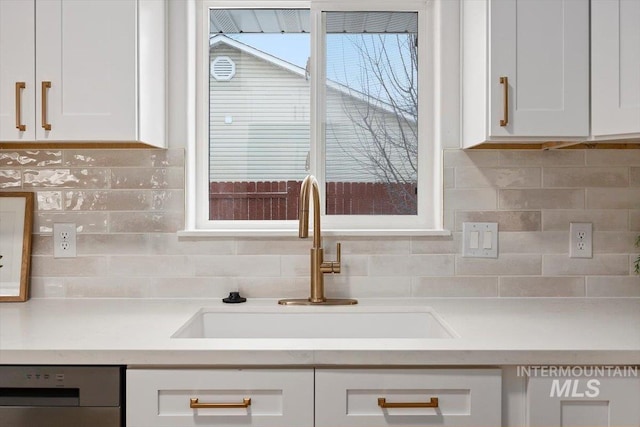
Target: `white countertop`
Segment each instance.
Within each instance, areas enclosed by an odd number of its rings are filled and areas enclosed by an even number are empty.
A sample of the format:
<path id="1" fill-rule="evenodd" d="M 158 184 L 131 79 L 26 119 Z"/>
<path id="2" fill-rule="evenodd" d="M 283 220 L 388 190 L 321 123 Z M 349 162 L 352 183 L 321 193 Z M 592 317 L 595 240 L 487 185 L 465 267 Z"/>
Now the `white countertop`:
<path id="1" fill-rule="evenodd" d="M 498 366 L 503 365 L 599 364 L 608 365 L 640 364 L 640 299 L 581 299 L 577 298 L 551 299 L 373 299 L 359 300 L 358 310 L 379 307 L 430 306 L 459 336 L 447 339 L 223 339 L 170 338 L 173 334 L 202 307 L 228 311 L 257 310 L 310 310 L 331 312 L 331 307 L 277 307 L 276 300 L 254 299 L 244 304 L 224 304 L 219 300 L 33 299 L 25 303 L 0 303 L 0 364 L 108 364 L 140 366 L 282 366 L 363 365 L 371 366 L 484 365 Z"/>

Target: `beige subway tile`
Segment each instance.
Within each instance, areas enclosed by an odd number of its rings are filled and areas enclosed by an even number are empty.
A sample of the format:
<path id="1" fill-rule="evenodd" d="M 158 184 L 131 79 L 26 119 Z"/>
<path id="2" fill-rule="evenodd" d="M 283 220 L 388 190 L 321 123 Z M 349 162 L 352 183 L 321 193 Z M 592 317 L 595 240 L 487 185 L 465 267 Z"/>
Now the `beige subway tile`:
<path id="1" fill-rule="evenodd" d="M 20 189 L 22 186 L 22 173 L 18 170 L 0 170 L 0 189 Z"/>
<path id="2" fill-rule="evenodd" d="M 325 277 L 325 293 L 328 298 L 404 298 L 411 296 L 410 277 L 370 277 L 354 276 L 350 277 L 335 275 Z"/>
<path id="3" fill-rule="evenodd" d="M 567 253 L 569 249 L 569 240 L 567 232 L 499 232 L 499 251 L 501 254 L 510 253 Z"/>
<path id="4" fill-rule="evenodd" d="M 65 279 L 65 296 L 68 298 L 143 298 L 148 296 L 149 279 L 142 277 L 118 277 L 116 281 L 111 277 L 85 277 L 81 278 L 69 278 Z"/>
<path id="5" fill-rule="evenodd" d="M 281 275 L 284 277 L 310 277 L 310 257 L 308 253 L 298 255 L 285 255 L 281 256 Z M 368 257 L 363 255 L 352 255 L 341 258 L 341 275 L 346 276 L 362 276 L 368 274 Z M 336 256 L 329 254 L 325 254 L 325 261 L 334 260 Z"/>
<path id="6" fill-rule="evenodd" d="M 640 277 L 636 276 L 617 277 L 603 276 L 588 276 L 586 279 L 586 287 L 587 297 L 640 297 Z"/>
<path id="7" fill-rule="evenodd" d="M 456 275 L 461 276 L 490 275 L 490 276 L 503 275 L 537 275 L 541 274 L 542 268 L 541 256 L 534 254 L 500 254 L 498 259 L 488 258 L 465 258 L 460 255 L 456 256 Z"/>
<path id="8" fill-rule="evenodd" d="M 32 234 L 31 251 L 31 255 L 40 255 L 53 256 L 53 241 L 51 233 L 50 235 Z"/>
<path id="9" fill-rule="evenodd" d="M 499 286 L 500 292 L 500 297 L 585 297 L 585 282 L 584 277 L 501 277 Z"/>
<path id="10" fill-rule="evenodd" d="M 0 150 L 0 167 L 10 166 L 15 167 L 42 167 L 53 166 L 62 164 L 62 150 Z"/>
<path id="11" fill-rule="evenodd" d="M 407 256 L 395 255 L 371 255 L 369 261 L 369 274 L 372 276 L 384 276 L 391 277 L 396 276 L 400 277 L 405 276 L 450 276 L 454 275 L 454 255 L 411 255 Z"/>
<path id="12" fill-rule="evenodd" d="M 497 297 L 498 281 L 498 277 L 485 277 L 480 276 L 476 277 L 417 277 L 412 279 L 411 297 L 464 297 L 472 298 L 479 297 Z"/>
<path id="13" fill-rule="evenodd" d="M 176 232 L 184 227 L 184 223 L 183 212 L 109 212 L 109 231 L 115 233 L 127 232 L 140 233 L 152 233 L 163 232 L 172 233 Z"/>
<path id="14" fill-rule="evenodd" d="M 179 237 L 173 233 L 147 233 L 145 235 L 149 242 L 149 249 L 151 254 L 166 255 L 232 255 L 236 253 L 236 241 L 232 238 L 226 238 Z"/>
<path id="15" fill-rule="evenodd" d="M 64 283 L 65 277 L 30 277 L 29 282 L 31 298 L 64 298 L 66 295 L 66 289 Z"/>
<path id="16" fill-rule="evenodd" d="M 550 254 L 548 255 L 543 255 L 543 275 L 548 276 L 583 275 L 627 275 L 629 271 L 629 259 L 627 255 L 623 254 L 594 254 L 593 258 L 587 259 L 571 258 L 567 255 Z"/>
<path id="17" fill-rule="evenodd" d="M 177 278 L 194 276 L 195 269 L 194 265 L 196 261 L 192 259 L 192 257 L 180 255 L 154 255 L 150 256 L 144 255 L 121 255 L 113 254 L 109 259 L 109 275 L 117 277 L 175 277 Z"/>
<path id="18" fill-rule="evenodd" d="M 577 188 L 590 187 L 627 187 L 629 184 L 629 169 L 626 167 L 581 167 L 577 168 L 565 167 L 545 167 L 543 177 L 543 187 L 551 188 L 556 187 L 573 187 Z"/>
<path id="19" fill-rule="evenodd" d="M 479 188 L 483 187 L 500 188 L 508 188 L 512 187 L 519 188 L 537 188 L 541 187 L 541 168 L 522 167 L 516 168 L 485 168 L 459 167 L 455 169 L 455 188 Z"/>
<path id="20" fill-rule="evenodd" d="M 640 150 L 586 150 L 586 164 L 589 166 L 609 166 L 613 165 L 620 166 L 640 166 Z"/>
<path id="21" fill-rule="evenodd" d="M 26 169 L 22 172 L 24 188 L 79 188 L 100 189 L 109 188 L 110 184 L 110 175 L 108 169 L 102 169 L 86 168 L 84 169 Z"/>
<path id="22" fill-rule="evenodd" d="M 458 211 L 456 214 L 456 220 L 455 231 L 462 231 L 464 222 L 498 222 L 499 231 L 541 231 L 541 211 Z"/>
<path id="23" fill-rule="evenodd" d="M 488 167 L 493 166 L 498 166 L 499 154 L 496 150 L 455 150 L 447 149 L 443 151 L 443 163 L 445 168 L 464 166 Z"/>
<path id="24" fill-rule="evenodd" d="M 76 228 L 78 233 L 107 233 L 108 229 L 108 214 L 103 212 L 58 212 L 51 211 L 47 212 L 37 212 L 34 218 L 34 233 L 51 233 L 53 230 L 53 224 L 58 222 L 67 223 L 76 223 Z"/>
<path id="25" fill-rule="evenodd" d="M 499 190 L 499 205 L 500 209 L 578 209 L 584 207 L 585 199 L 584 189 L 525 189 L 521 190 L 509 189 Z"/>
<path id="26" fill-rule="evenodd" d="M 445 230 L 449 230 L 453 231 L 455 228 L 455 215 L 456 211 L 453 209 L 444 209 L 443 211 L 443 215 L 442 219 L 443 223 L 443 227 Z"/>
<path id="27" fill-rule="evenodd" d="M 219 255 L 215 256 L 192 256 L 195 264 L 195 276 L 226 276 L 239 277 L 237 276 L 277 277 L 281 277 L 281 257 L 278 255 Z"/>
<path id="28" fill-rule="evenodd" d="M 149 167 L 180 167 L 184 165 L 184 150 L 180 149 L 107 149 L 103 150 L 99 149 L 93 150 L 64 150 L 64 164 L 68 166 L 89 167 L 138 167 L 142 168 Z"/>
<path id="29" fill-rule="evenodd" d="M 631 167 L 630 170 L 630 186 L 635 187 L 640 187 L 640 167 Z"/>
<path id="30" fill-rule="evenodd" d="M 542 151 L 538 150 L 499 150 L 499 166 L 521 167 L 530 166 L 585 166 L 585 157 L 584 150 L 567 150 L 563 151 L 555 150 Z"/>
<path id="31" fill-rule="evenodd" d="M 298 255 L 284 255 L 280 257 L 281 269 L 279 274 L 283 277 L 310 277 L 310 262 L 309 255 L 300 254 Z"/>
<path id="32" fill-rule="evenodd" d="M 586 191 L 586 203 L 587 209 L 640 209 L 640 188 L 588 188 Z"/>
<path id="33" fill-rule="evenodd" d="M 153 190 L 151 193 L 151 210 L 158 211 L 180 211 L 184 210 L 185 203 L 184 190 Z"/>
<path id="34" fill-rule="evenodd" d="M 65 205 L 65 210 L 80 211 L 142 211 L 151 210 L 152 198 L 152 193 L 149 191 L 118 191 L 74 190 L 74 191 L 64 191 Z"/>
<path id="35" fill-rule="evenodd" d="M 111 183 L 113 189 L 184 189 L 184 168 L 111 168 Z"/>
<path id="36" fill-rule="evenodd" d="M 460 233 L 455 233 L 449 236 L 435 236 L 413 237 L 411 240 L 411 254 L 454 254 L 459 252 L 461 248 L 461 238 Z"/>
<path id="37" fill-rule="evenodd" d="M 31 275 L 35 277 L 67 277 L 72 276 L 89 277 L 106 275 L 108 271 L 107 264 L 107 258 L 98 256 L 78 256 L 75 258 L 53 258 L 53 253 L 49 256 L 33 256 L 31 264 Z"/>
<path id="38" fill-rule="evenodd" d="M 593 234 L 593 253 L 625 253 L 634 252 L 635 248 L 635 240 L 638 233 L 633 231 L 607 232 L 595 231 Z"/>
<path id="39" fill-rule="evenodd" d="M 630 217 L 629 226 L 631 231 L 640 231 L 640 210 L 630 210 L 629 213 Z"/>
<path id="40" fill-rule="evenodd" d="M 174 278 L 161 278 L 155 277 L 150 279 L 148 290 L 148 297 L 155 298 L 212 298 L 221 299 L 227 296 L 230 292 L 238 290 L 238 283 L 236 278 L 224 277 L 183 277 L 178 280 Z M 242 292 L 243 296 L 247 297 L 246 292 Z"/>
<path id="41" fill-rule="evenodd" d="M 443 188 L 454 188 L 455 186 L 455 169 L 453 168 L 444 168 L 443 173 Z"/>
<path id="42" fill-rule="evenodd" d="M 485 188 L 481 189 L 444 189 L 444 208 L 447 210 L 493 210 L 497 208 L 497 194 L 495 189 L 489 188 Z"/>
<path id="43" fill-rule="evenodd" d="M 149 241 L 146 234 L 77 234 L 77 248 L 80 253 L 87 255 L 123 255 L 127 254 L 138 255 L 151 255 L 150 246 Z"/>
<path id="44" fill-rule="evenodd" d="M 546 210 L 542 211 L 542 229 L 545 231 L 568 231 L 571 222 L 592 222 L 594 230 L 599 231 L 620 231 L 627 230 L 628 224 L 628 214 L 627 210 L 618 209 L 600 210 L 591 209 L 589 210 Z"/>
<path id="45" fill-rule="evenodd" d="M 36 194 L 37 205 L 36 206 L 36 210 L 43 211 L 60 211 L 63 209 L 62 204 L 62 191 L 38 191 Z"/>
<path id="46" fill-rule="evenodd" d="M 325 253 L 328 249 L 330 252 L 335 253 L 335 246 L 336 242 L 342 242 L 342 254 L 409 254 L 411 251 L 411 238 L 407 237 L 343 237 L 345 238 L 333 237 L 324 241 Z"/>
<path id="47" fill-rule="evenodd" d="M 297 278 L 291 277 L 287 278 L 281 277 L 237 277 L 238 284 L 237 288 L 242 294 L 248 298 L 306 298 L 310 297 L 309 278 Z"/>
<path id="48" fill-rule="evenodd" d="M 308 254 L 312 244 L 312 238 L 302 239 L 295 236 L 290 237 L 276 238 L 239 238 L 235 239 L 237 247 L 237 253 L 240 255 L 257 255 L 266 254 L 295 255 Z M 345 250 L 346 245 L 342 246 L 343 253 Z M 328 246 L 325 240 L 324 247 Z"/>

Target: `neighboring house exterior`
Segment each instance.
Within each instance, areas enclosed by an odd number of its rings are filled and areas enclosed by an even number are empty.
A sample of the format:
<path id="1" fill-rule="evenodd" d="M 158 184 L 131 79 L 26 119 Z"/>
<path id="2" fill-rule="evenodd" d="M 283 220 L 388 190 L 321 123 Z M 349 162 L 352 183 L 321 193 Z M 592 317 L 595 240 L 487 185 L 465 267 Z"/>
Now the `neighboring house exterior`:
<path id="1" fill-rule="evenodd" d="M 307 173 L 310 132 L 310 96 L 309 77 L 304 69 L 222 35 L 211 38 L 210 55 L 212 70 L 210 78 L 210 181 L 276 181 L 301 180 Z M 344 182 L 381 182 L 380 176 L 370 162 L 363 158 L 362 153 L 371 142 L 371 132 L 398 133 L 416 133 L 415 122 L 411 120 L 399 121 L 394 111 L 379 101 L 372 100 L 343 86 L 329 82 L 327 90 L 326 161 L 327 181 Z M 414 176 L 405 151 L 392 147 L 385 150 L 387 156 L 407 170 L 407 176 Z M 365 115 L 375 116 L 376 130 L 363 130 L 353 123 Z"/>

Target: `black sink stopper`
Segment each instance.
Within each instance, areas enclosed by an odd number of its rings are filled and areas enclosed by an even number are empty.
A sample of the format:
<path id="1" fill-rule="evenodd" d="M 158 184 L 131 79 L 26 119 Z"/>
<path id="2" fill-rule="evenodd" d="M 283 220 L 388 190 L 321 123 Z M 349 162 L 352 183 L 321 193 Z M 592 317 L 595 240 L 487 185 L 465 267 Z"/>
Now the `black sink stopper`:
<path id="1" fill-rule="evenodd" d="M 225 303 L 241 303 L 246 302 L 247 299 L 241 296 L 239 292 L 235 291 L 237 292 L 230 292 L 229 296 L 221 300 Z"/>

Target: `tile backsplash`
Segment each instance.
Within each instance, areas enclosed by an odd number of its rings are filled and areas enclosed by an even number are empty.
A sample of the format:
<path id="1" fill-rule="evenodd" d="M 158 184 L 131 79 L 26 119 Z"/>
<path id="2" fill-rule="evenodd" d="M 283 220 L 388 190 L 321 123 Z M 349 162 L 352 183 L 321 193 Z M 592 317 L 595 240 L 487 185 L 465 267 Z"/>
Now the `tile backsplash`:
<path id="1" fill-rule="evenodd" d="M 640 277 L 633 273 L 632 264 L 639 250 L 633 244 L 640 231 L 640 150 L 567 150 L 563 151 L 493 150 L 444 150 L 444 219 L 453 236 L 443 237 L 326 238 L 325 247 L 331 259 L 335 240 L 343 243 L 343 274 L 326 277 L 327 296 L 374 297 L 577 297 L 640 296 Z M 308 251 L 311 241 L 292 238 L 178 238 L 176 233 L 184 224 L 184 153 L 183 149 L 156 150 L 4 150 L 0 150 L 0 191 L 34 191 L 37 196 L 32 264 L 32 296 L 38 298 L 57 297 L 222 297 L 232 290 L 241 290 L 247 297 L 304 297 L 308 295 Z M 474 259 L 461 257 L 461 223 L 468 221 L 499 222 L 499 259 Z M 594 234 L 594 259 L 572 259 L 568 258 L 569 222 L 593 222 Z M 72 222 L 78 224 L 77 259 L 53 259 L 51 229 L 54 222 Z"/>

